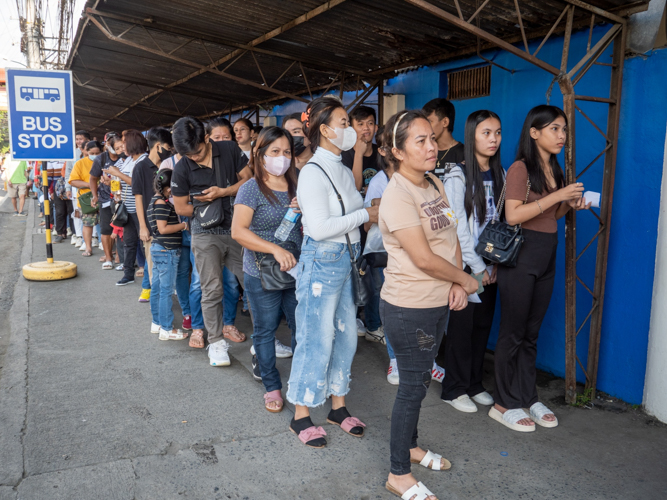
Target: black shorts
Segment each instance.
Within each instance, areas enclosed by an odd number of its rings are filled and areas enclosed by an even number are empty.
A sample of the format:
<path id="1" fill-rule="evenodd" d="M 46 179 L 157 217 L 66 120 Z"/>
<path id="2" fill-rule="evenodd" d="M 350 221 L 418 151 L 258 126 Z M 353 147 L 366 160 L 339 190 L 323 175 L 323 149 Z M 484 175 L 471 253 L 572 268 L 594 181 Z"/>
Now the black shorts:
<path id="1" fill-rule="evenodd" d="M 112 216 L 111 206 L 105 208 L 101 208 L 99 212 L 100 216 L 100 220 L 99 221 L 101 234 L 105 236 L 109 236 L 113 233 L 113 229 L 110 224 Z"/>

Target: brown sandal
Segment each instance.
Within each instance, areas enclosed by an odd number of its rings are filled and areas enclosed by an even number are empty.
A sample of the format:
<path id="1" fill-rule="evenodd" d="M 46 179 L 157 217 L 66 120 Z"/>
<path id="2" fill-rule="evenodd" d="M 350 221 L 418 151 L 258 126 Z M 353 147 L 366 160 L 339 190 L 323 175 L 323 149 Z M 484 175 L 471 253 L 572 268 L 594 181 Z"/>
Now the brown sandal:
<path id="1" fill-rule="evenodd" d="M 240 343 L 246 341 L 246 336 L 241 332 L 233 325 L 225 325 L 223 328 L 223 334 L 224 338 L 236 343 Z"/>
<path id="2" fill-rule="evenodd" d="M 203 330 L 197 329 L 192 332 L 189 343 L 189 347 L 196 348 L 204 348 Z"/>

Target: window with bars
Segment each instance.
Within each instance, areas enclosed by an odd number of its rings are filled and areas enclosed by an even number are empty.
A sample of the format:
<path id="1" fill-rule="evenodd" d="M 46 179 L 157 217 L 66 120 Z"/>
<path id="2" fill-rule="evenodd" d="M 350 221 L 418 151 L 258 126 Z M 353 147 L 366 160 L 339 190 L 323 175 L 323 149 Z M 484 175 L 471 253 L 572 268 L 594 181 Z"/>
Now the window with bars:
<path id="1" fill-rule="evenodd" d="M 447 98 L 451 100 L 458 100 L 489 96 L 491 88 L 491 65 L 483 66 L 447 73 L 447 88 L 448 86 Z"/>

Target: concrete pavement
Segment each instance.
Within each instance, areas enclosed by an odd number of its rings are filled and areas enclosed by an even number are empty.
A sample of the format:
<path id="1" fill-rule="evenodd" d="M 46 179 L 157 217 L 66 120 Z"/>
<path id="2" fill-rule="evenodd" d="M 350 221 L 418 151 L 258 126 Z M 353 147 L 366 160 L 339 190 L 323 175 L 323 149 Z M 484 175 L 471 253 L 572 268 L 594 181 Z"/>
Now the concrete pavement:
<path id="1" fill-rule="evenodd" d="M 122 273 L 102 270 L 97 249 L 93 258 L 83 258 L 71 244 L 53 245 L 56 259 L 76 261 L 80 270 L 76 279 L 49 283 L 26 282 L 19 274 L 16 264 L 45 259 L 44 234 L 36 234 L 35 202 L 31 200 L 28 221 L 19 222 L 8 213 L 0 213 L 1 314 L 0 343 L 8 337 L 4 354 L 0 345 L 0 499 L 396 499 L 384 489 L 388 468 L 390 414 L 397 389 L 386 382 L 387 357 L 385 347 L 360 339 L 347 406 L 368 425 L 365 438 L 356 439 L 325 423 L 328 407 L 313 411 L 313 421 L 327 430 L 329 445 L 323 451 L 306 448 L 287 428 L 293 413 L 289 404 L 281 414 L 271 414 L 263 409 L 263 387 L 251 378 L 249 342 L 231 345 L 232 367 L 210 368 L 205 351 L 188 348 L 187 341 L 159 342 L 150 332 L 149 305 L 137 303 L 141 284 L 115 287 Z M 667 499 L 667 427 L 621 402 L 598 400 L 591 410 L 563 405 L 563 381 L 544 375 L 540 382 L 541 399 L 556 411 L 561 426 L 528 434 L 513 433 L 490 419 L 482 408 L 476 414 L 462 414 L 439 400 L 440 385 L 434 382 L 424 402 L 420 422 L 420 444 L 446 456 L 453 464 L 451 472 L 434 472 L 415 466 L 412 473 L 442 499 Z M 291 360 L 277 360 L 285 388 Z M 237 326 L 250 336 L 250 320 L 238 314 Z M 492 388 L 492 358 L 488 358 L 488 388 Z M 278 336 L 287 344 L 289 334 L 283 324 Z M 4 308 L 11 296 L 11 310 Z"/>

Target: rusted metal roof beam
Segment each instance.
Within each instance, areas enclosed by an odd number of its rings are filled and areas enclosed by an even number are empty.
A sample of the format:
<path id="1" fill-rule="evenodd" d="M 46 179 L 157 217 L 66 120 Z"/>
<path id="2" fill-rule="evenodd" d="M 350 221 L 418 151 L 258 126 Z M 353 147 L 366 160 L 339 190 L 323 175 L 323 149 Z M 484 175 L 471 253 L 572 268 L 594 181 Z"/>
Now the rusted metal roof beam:
<path id="1" fill-rule="evenodd" d="M 619 24 L 625 25 L 626 21 L 624 18 L 600 8 L 591 5 L 587 3 L 580 0 L 564 0 L 568 3 L 581 8 L 588 11 Z"/>
<path id="2" fill-rule="evenodd" d="M 423 0 L 404 0 L 408 3 L 424 10 L 429 13 L 446 21 L 482 39 L 492 43 L 505 50 L 517 56 L 530 62 L 544 70 L 554 75 L 559 75 L 559 70 L 553 66 L 541 60 L 505 41 L 481 29 L 476 26 L 462 20 L 458 17 Z"/>

